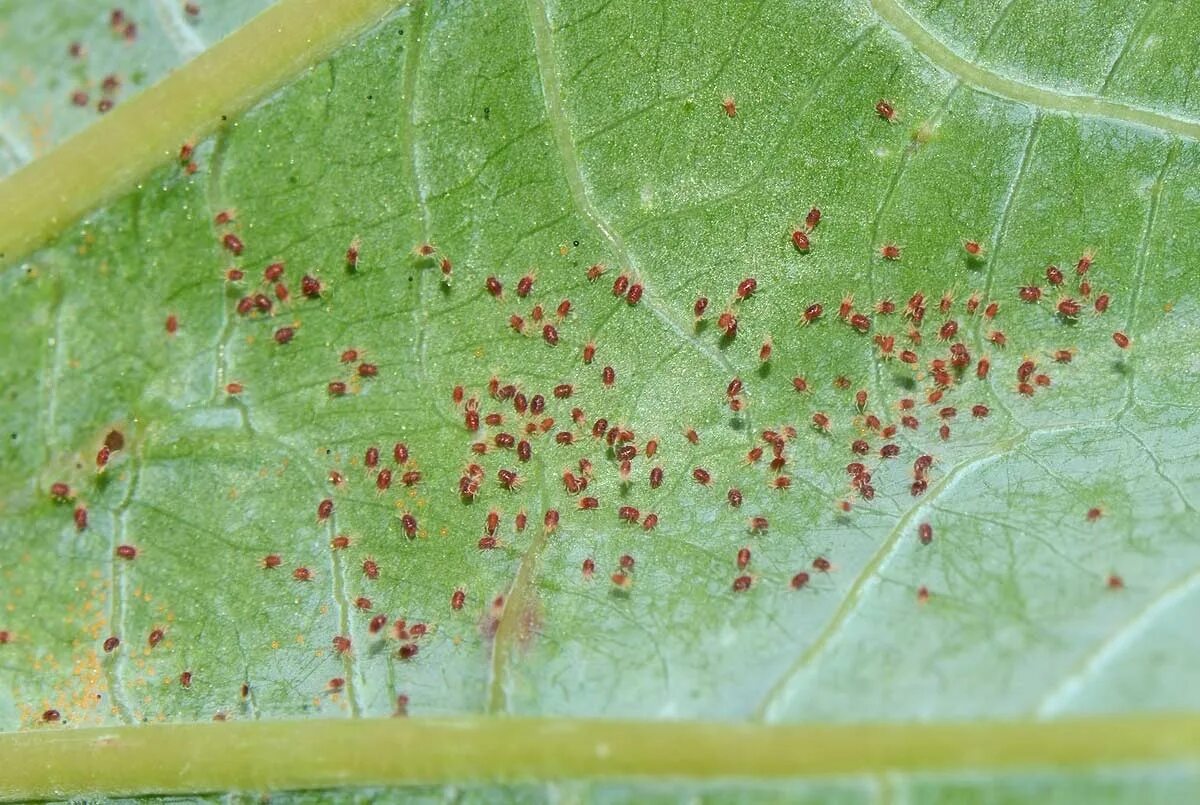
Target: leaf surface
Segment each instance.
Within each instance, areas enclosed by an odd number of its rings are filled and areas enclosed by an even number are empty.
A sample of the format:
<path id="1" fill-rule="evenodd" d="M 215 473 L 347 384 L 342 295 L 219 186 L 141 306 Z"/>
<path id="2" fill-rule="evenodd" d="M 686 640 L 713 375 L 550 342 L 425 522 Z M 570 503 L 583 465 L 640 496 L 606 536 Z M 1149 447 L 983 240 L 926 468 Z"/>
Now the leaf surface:
<path id="1" fill-rule="evenodd" d="M 763 723 L 1017 720 L 1195 711 L 1200 552 L 1195 263 L 1200 252 L 1196 107 L 1162 62 L 1189 24 L 1162 5 L 1082 18 L 1068 10 L 820 2 L 801 11 L 787 4 L 548 4 L 507 0 L 482 13 L 466 5 L 413 3 L 196 147 L 194 175 L 172 164 L 4 273 L 0 352 L 5 421 L 0 480 L 3 587 L 0 591 L 0 726 L 40 731 L 48 708 L 67 726 L 391 715 L 402 694 L 412 715 L 511 715 Z M 596 420 L 632 433 L 627 481 Z M 954 780 L 893 780 L 919 799 L 954 798 Z M 950 361 L 952 343 L 970 354 L 934 402 L 936 360 Z M 814 205 L 822 211 L 804 253 L 790 239 Z M 916 344 L 904 306 L 918 291 L 927 301 Z M 910 26 L 986 76 L 959 74 Z M 96 453 L 114 428 L 125 441 L 98 473 Z M 238 314 L 239 299 L 261 293 L 270 310 Z M 1098 779 L 1045 783 L 1082 797 Z M 508 385 L 546 408 L 535 414 L 502 392 Z M 850 295 L 867 333 L 837 315 Z M 769 429 L 778 433 L 785 465 L 772 471 Z M 459 494 L 471 464 L 481 467 L 476 495 Z M 642 288 L 640 300 L 612 290 L 620 275 Z M 847 463 L 862 462 L 872 477 L 853 486 Z M 1082 303 L 1074 318 L 1055 312 L 1062 296 Z M 721 337 L 721 313 L 737 315 L 736 336 Z M 1029 284 L 1043 290 L 1037 305 L 1017 298 Z M 70 503 L 51 499 L 55 482 L 70 485 Z M 500 434 L 530 443 L 528 462 Z M 64 48 L 65 30 L 37 44 Z M 589 479 L 573 494 L 563 473 Z M 889 359 L 875 337 L 896 337 Z M 740 378 L 739 411 L 726 390 Z"/>

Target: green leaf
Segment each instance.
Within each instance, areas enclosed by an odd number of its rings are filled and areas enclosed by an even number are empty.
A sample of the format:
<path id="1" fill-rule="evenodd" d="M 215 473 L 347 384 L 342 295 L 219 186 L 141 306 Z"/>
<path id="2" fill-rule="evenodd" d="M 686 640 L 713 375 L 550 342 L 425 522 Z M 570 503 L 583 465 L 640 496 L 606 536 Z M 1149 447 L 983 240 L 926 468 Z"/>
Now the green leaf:
<path id="1" fill-rule="evenodd" d="M 960 8 L 925 3 L 657 4 L 408 4 L 241 115 L 306 53 L 320 54 L 372 19 L 379 2 L 348 3 L 295 28 L 317 4 L 290 0 L 0 187 L 15 215 L 0 227 L 8 315 L 0 324 L 0 385 L 6 418 L 0 457 L 0 692 L 1 794 L 15 798 L 450 783 L 483 800 L 552 798 L 556 779 L 578 798 L 965 799 L 995 787 L 1001 799 L 1170 800 L 1198 786 L 1194 622 L 1200 611 L 1200 463 L 1197 382 L 1200 127 L 1180 53 L 1200 22 L 1158 5 L 1091 14 L 1066 3 Z M 593 423 L 633 432 L 629 480 Z M 949 360 L 953 341 L 971 357 L 936 401 L 933 360 Z M 470 432 L 456 389 L 504 422 Z M 488 390 L 491 379 L 546 401 L 537 415 Z M 201 131 L 193 174 L 162 157 Z M 902 312 L 915 292 L 927 299 L 918 345 Z M 803 254 L 790 238 L 814 205 L 822 211 Z M 125 442 L 97 472 L 97 452 L 114 429 Z M 871 471 L 869 501 L 846 470 L 856 460 Z M 282 260 L 288 300 L 260 278 Z M 530 461 L 495 441 L 501 432 L 531 443 Z M 483 468 L 476 496 L 459 495 L 468 464 Z M 613 295 L 620 274 L 644 289 L 640 301 Z M 259 292 L 272 310 L 238 314 L 239 299 Z M 849 294 L 869 333 L 837 316 Z M 779 433 L 785 465 L 773 472 L 769 429 Z M 493 549 L 481 549 L 490 511 L 500 516 Z M 376 789 L 375 796 L 441 795 L 441 790 Z M 1076 318 L 1055 312 L 1061 296 L 1082 302 Z M 568 492 L 564 472 L 589 477 L 585 492 Z M 721 337 L 719 315 L 736 314 L 736 336 Z M 743 381 L 740 411 L 726 394 L 733 377 Z M 18 256 L 57 227 L 62 233 L 40 251 Z M 1037 305 L 1017 298 L 1028 284 L 1044 290 Z M 52 484 L 69 484 L 70 502 L 53 500 Z M 874 336 L 896 336 L 887 360 Z"/>

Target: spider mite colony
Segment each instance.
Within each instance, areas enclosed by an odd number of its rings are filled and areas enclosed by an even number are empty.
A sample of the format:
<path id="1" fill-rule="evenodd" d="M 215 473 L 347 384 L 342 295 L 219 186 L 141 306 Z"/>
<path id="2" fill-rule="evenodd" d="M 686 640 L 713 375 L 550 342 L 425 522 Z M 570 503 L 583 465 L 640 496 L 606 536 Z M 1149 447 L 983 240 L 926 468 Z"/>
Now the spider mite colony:
<path id="1" fill-rule="evenodd" d="M 875 366 L 856 367 L 857 374 L 883 367 L 910 378 L 882 399 L 840 374 L 793 376 L 747 371 L 711 390 L 713 403 L 741 417 L 755 395 L 787 399 L 793 418 L 753 430 L 746 445 L 724 455 L 705 448 L 706 433 L 682 421 L 674 432 L 651 433 L 595 404 L 585 408 L 578 393 L 585 389 L 613 395 L 629 382 L 603 336 L 575 325 L 584 307 L 632 318 L 646 308 L 692 327 L 689 337 L 736 342 L 758 308 L 755 299 L 771 290 L 754 275 L 733 279 L 720 294 L 681 302 L 660 301 L 632 269 L 596 263 L 584 268 L 573 299 L 541 294 L 537 274 L 458 265 L 433 243 L 420 243 L 409 257 L 416 269 L 441 277 L 446 294 L 473 301 L 482 312 L 475 323 L 511 349 L 569 351 L 573 370 L 543 383 L 518 382 L 498 374 L 468 377 L 436 393 L 452 426 L 419 443 L 416 438 L 356 445 L 353 464 L 328 465 L 325 491 L 303 505 L 315 521 L 330 526 L 329 548 L 348 567 L 353 613 L 372 646 L 359 646 L 347 633 L 320 636 L 334 659 L 381 646 L 403 662 L 421 662 L 423 645 L 437 636 L 438 620 L 472 612 L 486 638 L 504 627 L 508 590 L 483 592 L 447 581 L 442 612 L 382 612 L 372 599 L 372 589 L 388 583 L 388 563 L 360 549 L 350 534 L 334 533 L 340 498 L 351 485 L 371 487 L 380 497 L 415 490 L 447 500 L 460 515 L 456 523 L 433 523 L 401 503 L 395 517 L 395 539 L 418 540 L 448 532 L 470 561 L 485 562 L 506 544 L 504 534 L 536 533 L 535 546 L 544 545 L 568 521 L 660 540 L 670 516 L 654 506 L 665 483 L 682 501 L 701 496 L 727 507 L 742 525 L 746 544 L 728 555 L 728 575 L 719 582 L 729 596 L 752 596 L 766 584 L 796 596 L 837 567 L 832 558 L 817 554 L 785 572 L 755 570 L 787 510 L 742 506 L 750 497 L 728 480 L 732 466 L 748 467 L 773 501 L 806 484 L 796 473 L 797 447 L 809 443 L 842 456 L 834 518 L 845 523 L 882 493 L 918 504 L 940 481 L 938 447 L 992 416 L 988 401 L 1054 395 L 1056 383 L 1069 381 L 1075 347 L 1025 343 L 1005 331 L 1005 311 L 1023 305 L 1072 328 L 1100 328 L 1114 300 L 1096 284 L 1098 268 L 1090 251 L 1036 270 L 1038 278 L 1018 287 L 956 291 L 932 286 L 900 298 L 774 296 L 773 305 L 789 304 L 800 339 L 817 338 L 821 330 L 840 328 L 870 351 Z M 267 329 L 255 349 L 290 350 L 305 337 L 304 319 L 338 291 L 314 272 L 298 275 L 281 259 L 256 267 L 241 261 L 249 236 L 233 210 L 220 210 L 213 219 L 216 240 L 233 263 L 217 280 L 229 288 L 232 316 Z M 329 404 L 346 405 L 369 384 L 398 369 L 350 342 L 327 348 Z M 567 582 L 634 598 L 646 561 L 633 554 L 586 556 Z M 821 235 L 837 223 L 807 203 L 795 215 L 804 222 L 774 247 L 782 258 L 795 261 L 820 248 Z M 285 537 L 277 548 L 229 574 L 276 574 L 288 584 L 314 584 L 324 571 L 290 560 Z M 44 492 L 79 533 L 91 529 L 86 490 L 58 480 Z M 107 655 L 130 643 L 157 647 L 170 631 L 165 624 L 145 634 L 100 634 L 95 644 Z M 458 479 L 436 489 L 421 468 L 425 454 L 456 454 Z M 931 514 L 909 524 L 913 544 L 923 551 L 947 536 Z M 95 472 L 102 475 L 125 448 L 125 436 L 115 429 L 95 448 Z M 368 251 L 357 238 L 338 255 L 338 271 L 357 272 Z M 155 560 L 135 544 L 119 544 L 114 555 L 126 568 Z M 750 345 L 760 365 L 781 360 L 781 349 L 768 340 Z M 903 483 L 876 487 L 886 462 L 907 466 Z M 870 245 L 885 262 L 903 261 L 902 247 L 891 242 Z M 1009 377 L 993 370 L 993 358 L 1003 351 L 1020 359 Z M 984 243 L 967 239 L 961 257 L 969 263 L 986 259 Z M 242 377 L 223 388 L 232 400 L 254 388 L 255 377 Z M 1134 346 L 1126 333 L 1109 329 L 1114 359 Z M 838 403 L 815 407 L 815 388 L 836 388 Z M 898 116 L 891 102 L 879 101 L 874 112 L 887 124 Z M 171 313 L 163 338 L 172 338 L 189 323 Z M 921 604 L 937 594 L 914 584 L 914 601 Z M 336 694 L 348 684 L 341 675 L 329 678 L 327 690 Z M 198 685 L 191 669 L 180 669 L 179 686 Z M 1097 506 L 1079 513 L 1080 520 L 1096 521 L 1104 511 Z M 729 98 L 721 107 L 732 118 L 737 109 Z M 59 711 L 47 710 L 43 721 L 60 721 Z M 406 713 L 409 699 L 401 695 L 396 712 Z M 1107 586 L 1119 590 L 1123 581 L 1112 575 Z M 3 629 L 0 644 L 15 637 Z"/>

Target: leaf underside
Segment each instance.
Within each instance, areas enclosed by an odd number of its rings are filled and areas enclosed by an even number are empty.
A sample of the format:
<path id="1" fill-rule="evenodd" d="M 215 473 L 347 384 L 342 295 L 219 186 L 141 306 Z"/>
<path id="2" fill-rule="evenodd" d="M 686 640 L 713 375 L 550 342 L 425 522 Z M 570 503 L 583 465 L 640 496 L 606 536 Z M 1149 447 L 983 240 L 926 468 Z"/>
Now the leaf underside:
<path id="1" fill-rule="evenodd" d="M 1200 581 L 1197 259 L 1200 255 L 1200 148 L 1193 138 L 1135 116 L 1069 115 L 1071 96 L 1094 96 L 1195 126 L 1200 98 L 1183 78 L 1200 19 L 1169 4 L 1117 5 L 1097 16 L 1066 2 L 907 6 L 915 25 L 1000 82 L 994 87 L 938 69 L 893 26 L 892 0 L 807 4 L 566 4 L 505 0 L 487 7 L 415 2 L 195 148 L 195 174 L 174 163 L 0 276 L 9 314 L 0 323 L 4 431 L 0 456 L 0 730 L 232 719 L 391 716 L 403 695 L 409 715 L 511 714 L 784 723 L 1015 719 L 1196 710 Z M 756 797 L 953 800 L 994 784 L 999 799 L 1170 799 L 1197 786 L 1194 770 L 763 783 Z M 746 797 L 742 783 L 376 791 L 377 795 L 469 799 Z M 1003 80 L 1035 87 L 1043 106 L 1004 97 Z M 125 441 L 99 472 L 96 454 L 114 429 Z M 956 343 L 970 356 L 936 382 Z M 916 292 L 926 299 L 920 324 L 903 312 Z M 642 289 L 640 299 L 613 291 L 619 276 Z M 518 411 L 505 386 L 545 409 Z M 630 441 L 597 439 L 599 418 Z M 1037 304 L 1017 298 L 1022 285 L 1042 289 Z M 1064 297 L 1081 303 L 1077 317 L 1058 312 Z M 270 311 L 237 309 L 259 293 Z M 526 462 L 501 434 L 531 445 Z M 623 479 L 621 444 L 637 447 Z M 722 334 L 722 313 L 736 316 L 736 334 Z"/>

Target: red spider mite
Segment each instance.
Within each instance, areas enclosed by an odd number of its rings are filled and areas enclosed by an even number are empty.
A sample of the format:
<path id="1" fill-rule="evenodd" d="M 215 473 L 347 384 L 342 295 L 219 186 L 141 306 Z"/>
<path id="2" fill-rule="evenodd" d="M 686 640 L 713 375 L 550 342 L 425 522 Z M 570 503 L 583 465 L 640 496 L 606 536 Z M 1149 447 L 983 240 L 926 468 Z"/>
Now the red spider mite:
<path id="1" fill-rule="evenodd" d="M 188 671 L 183 671 L 179 677 L 179 684 L 185 688 L 190 688 L 192 680 L 192 672 Z"/>
<path id="2" fill-rule="evenodd" d="M 165 635 L 164 630 L 160 628 L 155 628 L 148 634 L 148 643 L 149 647 L 154 648 L 162 640 Z"/>
<path id="3" fill-rule="evenodd" d="M 634 507 L 626 505 L 627 506 L 621 506 L 618 511 L 618 518 L 624 521 L 636 524 L 640 518 L 640 512 Z"/>
<path id="4" fill-rule="evenodd" d="M 1103 293 L 1098 295 L 1094 302 L 1094 309 L 1097 314 L 1101 314 L 1107 311 L 1110 303 L 1110 297 L 1108 293 Z"/>
<path id="5" fill-rule="evenodd" d="M 165 329 L 167 333 L 173 335 L 178 331 L 179 323 L 177 315 L 171 314 L 166 318 L 165 325 Z"/>
<path id="6" fill-rule="evenodd" d="M 544 341 L 551 346 L 557 345 L 559 340 L 559 335 L 557 330 L 552 324 L 545 324 L 542 331 Z"/>
<path id="7" fill-rule="evenodd" d="M 1004 332 L 997 330 L 992 330 L 986 336 L 987 340 L 994 344 L 998 347 L 1003 348 L 1007 345 L 1007 339 Z"/>
<path id="8" fill-rule="evenodd" d="M 791 488 L 791 478 L 785 475 L 781 475 L 769 481 L 769 485 L 773 488 L 779 490 L 785 490 Z M 772 462 L 772 469 L 779 469 L 775 467 L 775 462 Z M 782 468 L 782 462 L 779 467 Z"/>
<path id="9" fill-rule="evenodd" d="M 749 590 L 753 582 L 752 577 L 748 575 L 743 575 L 738 577 L 733 581 L 732 588 L 734 592 L 744 592 Z"/>
<path id="10" fill-rule="evenodd" d="M 527 526 L 527 515 L 524 510 L 520 510 L 515 517 L 514 522 L 515 530 L 518 532 L 523 532 Z"/>
<path id="11" fill-rule="evenodd" d="M 420 482 L 422 475 L 420 471 L 412 470 L 414 471 L 408 471 L 403 474 L 401 478 L 402 483 L 406 486 L 413 486 Z"/>
<path id="12" fill-rule="evenodd" d="M 1024 396 L 1032 396 L 1035 392 L 1034 386 L 1026 382 L 1020 382 L 1017 387 L 1017 391 Z"/>
<path id="13" fill-rule="evenodd" d="M 769 361 L 771 357 L 773 349 L 773 341 L 769 335 L 763 342 L 759 351 L 759 357 L 760 363 L 765 363 Z"/>
<path id="14" fill-rule="evenodd" d="M 274 289 L 276 297 L 281 303 L 287 303 L 290 299 L 290 293 L 287 287 L 284 283 L 277 283 Z"/>
<path id="15" fill-rule="evenodd" d="M 61 715 L 58 710 L 52 709 L 46 709 L 42 715 L 42 721 L 46 723 L 51 723 L 60 721 Z"/>
<path id="16" fill-rule="evenodd" d="M 803 253 L 807 253 L 810 249 L 810 239 L 808 234 L 804 230 L 796 229 L 791 232 L 791 240 L 792 244 L 797 251 Z"/>
<path id="17" fill-rule="evenodd" d="M 736 103 L 733 97 L 727 96 L 722 100 L 721 105 L 722 109 L 728 118 L 734 118 L 737 113 Z"/>
<path id="18" fill-rule="evenodd" d="M 1042 289 L 1037 286 L 1032 285 L 1019 287 L 1018 296 L 1022 301 L 1029 303 L 1035 303 L 1041 300 L 1042 294 Z"/>
<path id="19" fill-rule="evenodd" d="M 499 543 L 496 537 L 492 536 L 484 536 L 479 539 L 476 547 L 480 550 L 491 550 L 496 548 Z"/>
<path id="20" fill-rule="evenodd" d="M 340 677 L 330 678 L 327 684 L 327 688 L 332 692 L 339 692 L 345 687 L 345 679 Z"/>
<path id="21" fill-rule="evenodd" d="M 1057 304 L 1057 310 L 1059 314 L 1065 318 L 1076 318 L 1081 311 L 1082 307 L 1078 301 L 1070 298 L 1061 298 Z"/>
<path id="22" fill-rule="evenodd" d="M 327 519 L 332 515 L 334 505 L 332 499 L 324 499 L 318 504 L 317 511 L 317 518 L 319 521 L 323 521 Z"/>
<path id="23" fill-rule="evenodd" d="M 228 282 L 239 282 L 244 279 L 244 272 L 240 269 L 235 267 L 231 267 L 225 271 L 225 277 Z"/>
<path id="24" fill-rule="evenodd" d="M 699 444 L 700 440 L 699 434 L 697 432 L 694 428 L 687 428 L 684 432 L 685 437 L 692 445 Z"/>
<path id="25" fill-rule="evenodd" d="M 339 534 L 334 537 L 331 541 L 330 544 L 331 549 L 336 550 L 343 550 L 349 547 L 351 543 L 351 539 L 347 535 Z"/>
<path id="26" fill-rule="evenodd" d="M 366 558 L 362 564 L 362 569 L 363 575 L 372 580 L 378 579 L 379 574 L 379 567 L 376 561 L 370 558 Z"/>
<path id="27" fill-rule="evenodd" d="M 599 502 L 597 498 L 588 496 L 580 499 L 578 506 L 580 510 L 594 510 L 599 508 Z"/>
<path id="28" fill-rule="evenodd" d="M 969 258 L 977 258 L 982 256 L 983 252 L 983 247 L 978 241 L 972 240 L 966 240 L 963 244 L 963 248 Z"/>
<path id="29" fill-rule="evenodd" d="M 337 635 L 332 638 L 332 647 L 335 652 L 339 654 L 344 654 L 349 652 L 351 648 L 351 639 L 341 635 Z"/>
<path id="30" fill-rule="evenodd" d="M 114 104 L 113 100 L 109 98 L 104 98 L 99 101 L 97 105 L 97 111 L 101 113 L 105 113 L 111 110 Z M 184 170 L 189 173 L 194 173 L 196 169 L 195 163 L 188 162 Z"/>
<path id="31" fill-rule="evenodd" d="M 86 530 L 88 526 L 88 510 L 86 506 L 79 505 L 74 509 L 73 516 L 73 520 L 78 531 Z"/>
<path id="32" fill-rule="evenodd" d="M 1112 341 L 1121 349 L 1128 349 L 1131 343 L 1130 339 L 1123 331 L 1117 331 L 1112 334 Z"/>
<path id="33" fill-rule="evenodd" d="M 319 298 L 322 291 L 322 285 L 318 278 L 306 274 L 301 279 L 301 291 L 304 296 L 311 299 Z"/>
<path id="34" fill-rule="evenodd" d="M 612 387 L 615 382 L 615 370 L 610 366 L 605 366 L 602 371 L 601 378 L 603 385 L 607 387 Z"/>
<path id="35" fill-rule="evenodd" d="M 694 301 L 693 309 L 694 317 L 698 320 L 703 316 L 708 306 L 709 300 L 705 297 L 699 297 Z"/>
<path id="36" fill-rule="evenodd" d="M 643 519 L 642 524 L 643 530 L 648 531 L 654 530 L 657 526 L 660 519 L 656 513 L 648 513 Z"/>
<path id="37" fill-rule="evenodd" d="M 737 318 L 732 312 L 727 310 L 721 313 L 718 318 L 717 326 L 723 333 L 724 337 L 728 338 L 732 338 L 736 336 L 738 324 Z"/>
<path id="38" fill-rule="evenodd" d="M 311 571 L 305 567 L 296 567 L 292 573 L 294 580 L 302 582 L 309 582 L 312 578 Z"/>
<path id="39" fill-rule="evenodd" d="M 976 367 L 976 375 L 978 379 L 985 379 L 988 375 L 990 367 L 990 361 L 986 356 L 980 358 Z"/>
<path id="40" fill-rule="evenodd" d="M 743 383 L 740 378 L 736 377 L 728 383 L 726 395 L 729 398 L 733 398 L 742 392 L 743 388 Z"/>
<path id="41" fill-rule="evenodd" d="M 1076 266 L 1077 274 L 1081 276 L 1087 273 L 1091 266 L 1094 259 L 1094 254 L 1089 250 L 1083 253 Z"/>
<path id="42" fill-rule="evenodd" d="M 821 210 L 815 206 L 810 209 L 806 215 L 805 224 L 809 231 L 813 230 L 820 223 L 822 215 Z"/>
<path id="43" fill-rule="evenodd" d="M 378 368 L 375 364 L 363 362 L 357 367 L 357 374 L 361 377 L 365 378 L 378 376 Z"/>
<path id="44" fill-rule="evenodd" d="M 497 479 L 502 488 L 508 491 L 512 491 L 521 485 L 521 479 L 517 473 L 511 470 L 501 468 L 497 473 Z"/>
<path id="45" fill-rule="evenodd" d="M 526 298 L 532 290 L 534 284 L 535 278 L 534 274 L 528 273 L 519 279 L 515 290 L 519 298 Z"/>
<path id="46" fill-rule="evenodd" d="M 736 560 L 737 566 L 739 570 L 744 570 L 749 564 L 751 560 L 751 552 L 748 547 L 744 547 L 738 550 Z"/>
<path id="47" fill-rule="evenodd" d="M 1045 374 L 1038 374 L 1034 376 L 1034 383 L 1039 386 L 1047 387 L 1051 385 L 1051 378 Z"/>
<path id="48" fill-rule="evenodd" d="M 812 415 L 812 420 L 813 426 L 817 429 L 825 432 L 829 432 L 831 423 L 828 416 L 822 412 L 817 412 Z"/>
<path id="49" fill-rule="evenodd" d="M 555 435 L 555 442 L 560 445 L 567 446 L 574 443 L 574 435 L 568 431 L 562 431 Z M 527 442 L 523 442 L 523 444 L 527 444 Z M 525 461 L 529 459 L 521 459 Z M 518 456 L 520 459 L 520 452 Z"/>
<path id="50" fill-rule="evenodd" d="M 883 99 L 879 99 L 874 107 L 876 114 L 882 119 L 890 123 L 895 121 L 897 116 L 895 108 L 891 102 Z"/>
<path id="51" fill-rule="evenodd" d="M 372 609 L 373 605 L 372 601 L 366 597 L 361 596 L 356 598 L 354 603 L 356 608 L 361 611 L 369 611 Z"/>
<path id="52" fill-rule="evenodd" d="M 615 278 L 612 288 L 613 295 L 617 297 L 621 297 L 625 295 L 629 288 L 630 280 L 629 275 L 622 273 Z"/>
<path id="53" fill-rule="evenodd" d="M 867 414 L 864 419 L 864 424 L 867 429 L 874 431 L 880 431 L 881 423 L 877 416 L 871 414 Z"/>
<path id="54" fill-rule="evenodd" d="M 853 441 L 850 448 L 852 452 L 858 455 L 866 455 L 870 449 L 868 442 L 862 439 Z"/>
<path id="55" fill-rule="evenodd" d="M 801 326 L 806 325 L 815 321 L 823 315 L 823 306 L 819 303 L 815 303 L 808 306 L 803 312 L 802 317 Z"/>
<path id="56" fill-rule="evenodd" d="M 846 294 L 840 302 L 837 315 L 840 319 L 845 320 L 849 317 L 853 310 L 854 297 L 853 294 Z"/>
<path id="57" fill-rule="evenodd" d="M 663 479 L 663 471 L 661 467 L 657 466 L 651 469 L 649 475 L 649 485 L 651 489 L 656 489 L 661 486 Z"/>
<path id="58" fill-rule="evenodd" d="M 499 279 L 493 276 L 488 276 L 485 281 L 485 288 L 490 295 L 497 298 L 501 297 L 503 292 L 503 286 Z"/>
<path id="59" fill-rule="evenodd" d="M 268 265 L 264 270 L 264 281 L 268 283 L 274 283 L 280 280 L 285 271 L 285 264 L 282 262 L 276 262 Z"/>
<path id="60" fill-rule="evenodd" d="M 985 405 L 981 404 L 977 404 L 972 407 L 971 411 L 973 418 L 985 418 L 989 416 L 991 410 Z"/>
<path id="61" fill-rule="evenodd" d="M 897 261 L 901 259 L 901 248 L 897 245 L 893 243 L 887 243 L 879 248 L 879 253 L 882 258 L 891 261 Z"/>
<path id="62" fill-rule="evenodd" d="M 276 343 L 283 345 L 288 343 L 294 338 L 295 332 L 294 328 L 290 327 L 282 327 L 275 331 L 274 336 L 273 336 Z"/>
<path id="63" fill-rule="evenodd" d="M 544 527 L 548 532 L 552 532 L 556 529 L 559 522 L 559 512 L 555 509 L 548 509 L 544 516 Z"/>
<path id="64" fill-rule="evenodd" d="M 626 299 L 627 302 L 630 306 L 635 305 L 641 300 L 644 292 L 644 287 L 640 283 L 636 283 L 630 286 Z"/>
<path id="65" fill-rule="evenodd" d="M 138 554 L 137 548 L 131 545 L 118 545 L 115 550 L 115 553 L 117 557 L 127 560 L 132 560 L 136 558 Z"/>
<path id="66" fill-rule="evenodd" d="M 918 528 L 919 541 L 923 544 L 927 545 L 931 543 L 933 538 L 933 531 L 932 526 L 928 523 L 921 523 Z"/>
<path id="67" fill-rule="evenodd" d="M 750 277 L 740 281 L 735 292 L 737 300 L 742 301 L 753 295 L 757 289 L 757 279 Z"/>
<path id="68" fill-rule="evenodd" d="M 1058 286 L 1062 285 L 1064 278 L 1061 270 L 1055 265 L 1048 265 L 1045 270 L 1045 275 L 1049 285 Z"/>
<path id="69" fill-rule="evenodd" d="M 236 256 L 241 255 L 244 250 L 244 244 L 238 236 L 232 233 L 227 233 L 222 236 L 222 244 L 224 248 Z"/>
<path id="70" fill-rule="evenodd" d="M 917 593 L 917 602 L 923 604 L 927 602 L 930 597 L 930 592 L 926 586 L 919 586 Z"/>
<path id="71" fill-rule="evenodd" d="M 406 643 L 397 650 L 396 656 L 402 660 L 409 660 L 416 656 L 419 652 L 419 647 L 413 643 Z"/>
<path id="72" fill-rule="evenodd" d="M 347 384 L 341 381 L 333 381 L 328 384 L 328 395 L 336 397 L 343 396 L 347 393 Z"/>
<path id="73" fill-rule="evenodd" d="M 465 603 L 466 596 L 464 591 L 461 588 L 454 591 L 451 597 L 451 608 L 456 611 L 461 610 Z"/>
<path id="74" fill-rule="evenodd" d="M 999 302 L 991 301 L 985 308 L 983 316 L 989 320 L 994 319 L 998 313 L 999 309 Z"/>
<path id="75" fill-rule="evenodd" d="M 570 312 L 572 306 L 570 300 L 564 299 L 559 304 L 556 309 L 556 314 L 559 320 L 565 319 Z"/>
<path id="76" fill-rule="evenodd" d="M 882 458 L 893 458 L 899 455 L 900 451 L 900 447 L 895 444 L 886 444 L 881 447 L 879 453 Z"/>
<path id="77" fill-rule="evenodd" d="M 539 415 L 543 413 L 545 409 L 545 399 L 543 395 L 539 394 L 534 394 L 530 400 L 529 407 L 530 412 L 535 415 Z"/>
<path id="78" fill-rule="evenodd" d="M 605 266 L 601 264 L 595 264 L 590 266 L 586 273 L 587 278 L 589 281 L 593 281 L 601 276 L 606 270 Z"/>
<path id="79" fill-rule="evenodd" d="M 951 432 L 950 426 L 947 424 L 942 424 L 939 428 L 939 437 L 944 441 L 948 440 L 950 436 Z"/>
<path id="80" fill-rule="evenodd" d="M 1086 519 L 1090 522 L 1095 522 L 1102 518 L 1104 513 L 1102 507 L 1092 507 L 1086 513 Z"/>
<path id="81" fill-rule="evenodd" d="M 109 636 L 103 643 L 103 649 L 106 653 L 110 653 L 118 647 L 120 643 L 120 639 L 115 636 Z"/>
<path id="82" fill-rule="evenodd" d="M 793 589 L 798 590 L 806 586 L 810 580 L 809 573 L 801 571 L 793 576 L 790 582 L 790 585 Z"/>
<path id="83" fill-rule="evenodd" d="M 573 389 L 572 385 L 564 383 L 555 386 L 553 393 L 554 396 L 559 399 L 566 399 L 571 397 L 573 393 Z"/>
<path id="84" fill-rule="evenodd" d="M 1018 366 L 1016 374 L 1019 381 L 1027 381 L 1036 368 L 1036 363 L 1030 359 L 1026 359 Z"/>
<path id="85" fill-rule="evenodd" d="M 813 568 L 820 572 L 829 572 L 832 566 L 828 559 L 824 557 L 819 557 L 813 560 L 812 565 Z"/>
<path id="86" fill-rule="evenodd" d="M 698 483 L 705 486 L 709 485 L 711 481 L 711 474 L 705 469 L 701 467 L 697 467 L 693 469 L 692 474 L 693 479 Z"/>
<path id="87" fill-rule="evenodd" d="M 943 314 L 948 314 L 953 305 L 954 295 L 951 290 L 947 289 L 943 294 L 939 301 L 939 311 Z"/>
<path id="88" fill-rule="evenodd" d="M 947 341 L 951 339 L 957 334 L 958 328 L 958 323 L 954 320 L 948 320 L 939 328 L 939 339 L 943 341 Z"/>
<path id="89" fill-rule="evenodd" d="M 855 313 L 849 317 L 849 325 L 860 333 L 866 333 L 870 328 L 870 318 L 864 314 L 860 313 Z"/>
<path id="90" fill-rule="evenodd" d="M 1111 574 L 1107 577 L 1106 586 L 1112 590 L 1124 589 L 1124 583 L 1122 577 L 1116 574 Z"/>
<path id="91" fill-rule="evenodd" d="M 581 568 L 582 574 L 585 579 L 589 579 L 593 576 L 595 568 L 595 561 L 589 557 L 583 560 Z"/>

